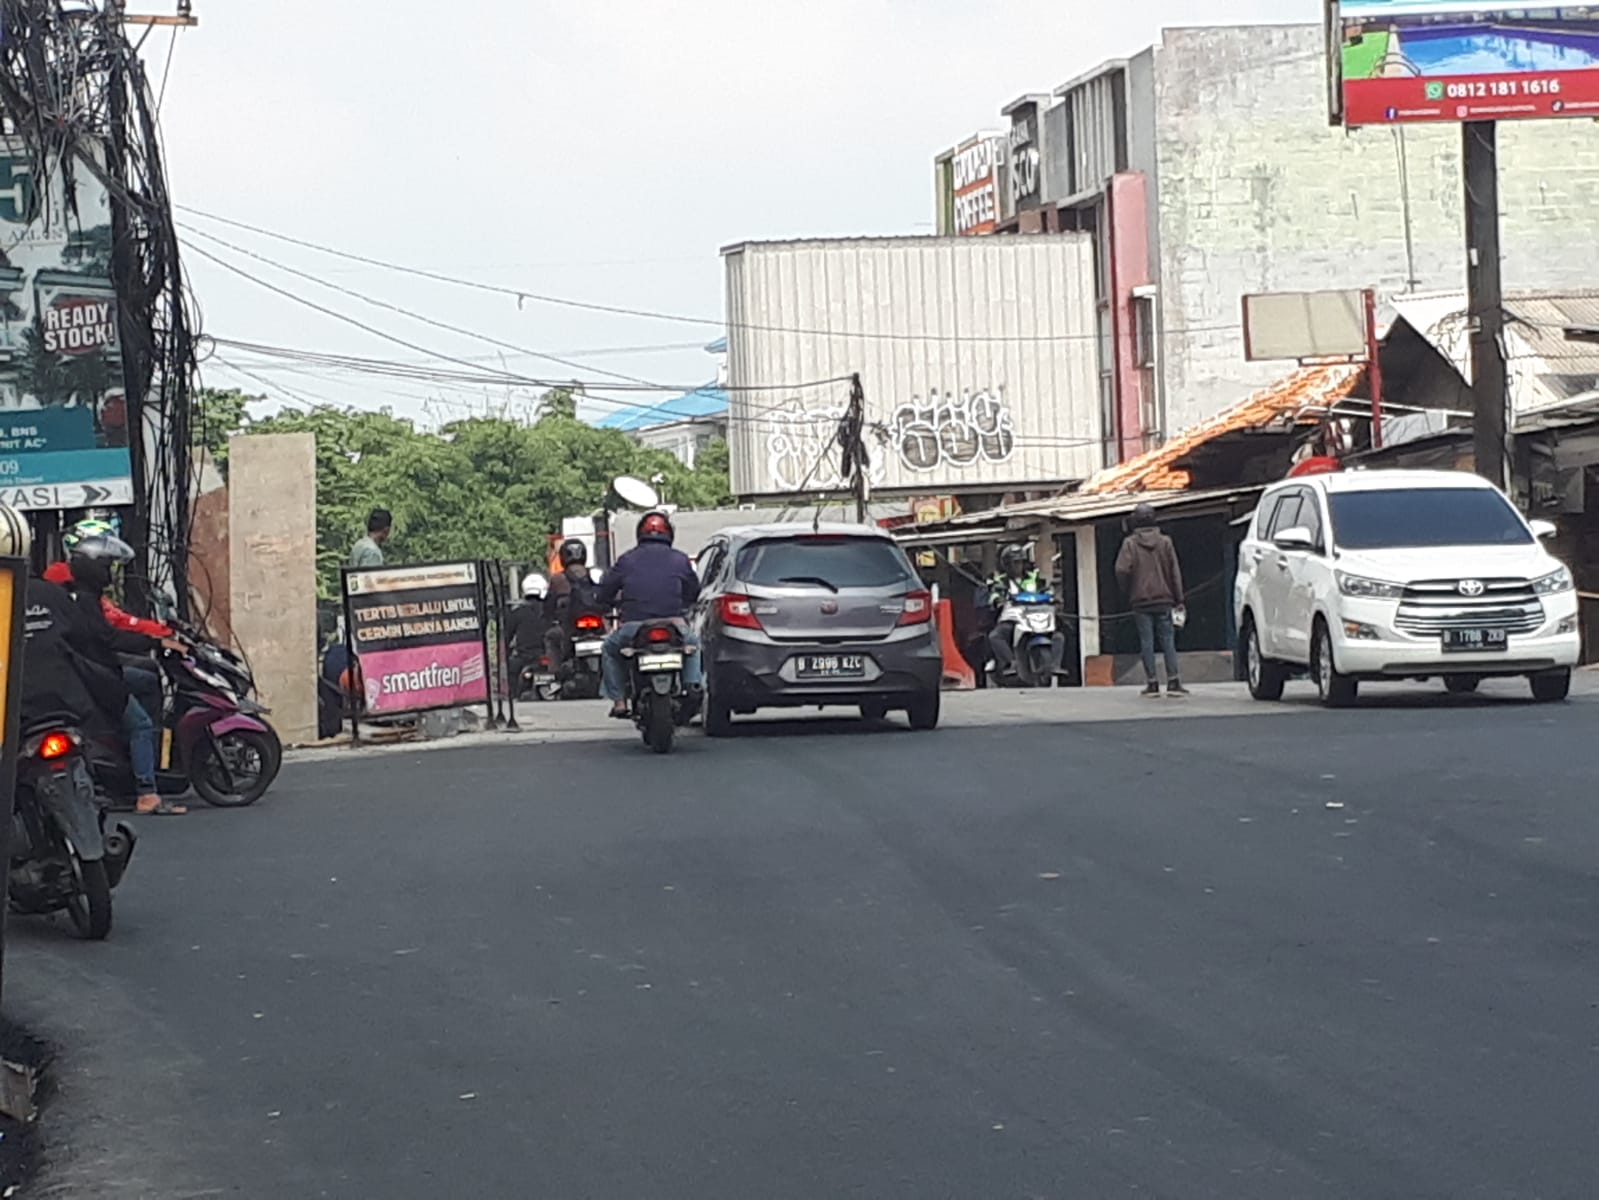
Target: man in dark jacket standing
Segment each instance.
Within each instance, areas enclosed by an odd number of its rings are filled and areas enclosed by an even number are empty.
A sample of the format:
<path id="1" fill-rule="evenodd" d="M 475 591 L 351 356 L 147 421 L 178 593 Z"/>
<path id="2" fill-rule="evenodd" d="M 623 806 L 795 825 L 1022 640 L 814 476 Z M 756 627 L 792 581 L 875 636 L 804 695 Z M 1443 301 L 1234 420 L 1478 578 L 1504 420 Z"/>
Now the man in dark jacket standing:
<path id="1" fill-rule="evenodd" d="M 621 556 L 604 576 L 596 598 L 602 609 L 620 603 L 620 625 L 605 639 L 602 664 L 604 696 L 612 701 L 612 717 L 627 717 L 625 668 L 620 651 L 647 621 L 683 618 L 700 594 L 699 580 L 688 557 L 673 547 L 675 532 L 668 517 L 661 512 L 645 513 L 637 527 L 637 546 Z M 683 628 L 687 645 L 693 651 L 684 655 L 683 685 L 697 692 L 703 679 L 697 640 L 685 623 Z"/>
<path id="2" fill-rule="evenodd" d="M 1157 636 L 1164 659 L 1168 694 L 1179 699 L 1190 695 L 1180 681 L 1180 666 L 1175 643 L 1174 612 L 1184 606 L 1184 587 L 1180 565 L 1172 540 L 1159 530 L 1153 505 L 1142 503 L 1136 507 L 1130 521 L 1130 533 L 1123 542 L 1115 566 L 1118 581 L 1133 611 L 1147 683 L 1143 696 L 1157 698 L 1161 695 L 1155 652 Z"/>

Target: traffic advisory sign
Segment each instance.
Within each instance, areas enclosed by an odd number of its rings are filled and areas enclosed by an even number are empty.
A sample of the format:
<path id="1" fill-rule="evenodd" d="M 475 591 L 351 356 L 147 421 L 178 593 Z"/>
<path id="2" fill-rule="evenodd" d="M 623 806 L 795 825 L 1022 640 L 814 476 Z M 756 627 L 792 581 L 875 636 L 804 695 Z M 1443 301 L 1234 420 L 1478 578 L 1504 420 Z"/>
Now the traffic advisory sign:
<path id="1" fill-rule="evenodd" d="M 490 703 L 485 596 L 479 563 L 469 562 L 409 567 L 347 570 L 344 576 L 347 642 L 359 671 L 367 715 L 389 715 Z"/>

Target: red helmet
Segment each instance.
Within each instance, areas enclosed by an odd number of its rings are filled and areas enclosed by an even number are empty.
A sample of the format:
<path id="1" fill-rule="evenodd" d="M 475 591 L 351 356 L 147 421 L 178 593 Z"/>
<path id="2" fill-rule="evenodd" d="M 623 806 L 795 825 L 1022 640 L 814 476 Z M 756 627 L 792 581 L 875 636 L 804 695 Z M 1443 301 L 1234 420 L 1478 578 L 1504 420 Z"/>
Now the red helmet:
<path id="1" fill-rule="evenodd" d="M 636 534 L 639 541 L 649 538 L 663 539 L 671 544 L 675 536 L 675 531 L 670 520 L 664 513 L 651 512 L 645 514 L 638 523 Z"/>

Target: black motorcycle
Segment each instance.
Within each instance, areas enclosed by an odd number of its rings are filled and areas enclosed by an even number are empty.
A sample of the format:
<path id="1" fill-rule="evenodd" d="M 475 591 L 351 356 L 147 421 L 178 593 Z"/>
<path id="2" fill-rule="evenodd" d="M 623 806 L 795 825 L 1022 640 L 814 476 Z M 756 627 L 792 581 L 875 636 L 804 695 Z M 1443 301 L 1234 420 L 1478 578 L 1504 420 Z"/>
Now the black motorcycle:
<path id="1" fill-rule="evenodd" d="M 12 911 L 30 916 L 66 910 L 79 936 L 89 940 L 104 940 L 112 927 L 112 890 L 120 883 L 135 847 L 136 832 L 121 821 L 107 829 L 106 808 L 97 795 L 90 768 L 89 743 L 73 717 L 57 714 L 27 721 L 18 762 L 9 870 L 9 900 Z"/>
<path id="2" fill-rule="evenodd" d="M 687 690 L 683 683 L 683 669 L 686 655 L 699 652 L 688 645 L 679 622 L 664 620 L 643 623 L 629 645 L 621 648 L 628 665 L 627 700 L 631 716 L 649 748 L 659 754 L 669 753 L 673 746 L 677 726 L 688 724 L 694 715 L 698 697 Z"/>

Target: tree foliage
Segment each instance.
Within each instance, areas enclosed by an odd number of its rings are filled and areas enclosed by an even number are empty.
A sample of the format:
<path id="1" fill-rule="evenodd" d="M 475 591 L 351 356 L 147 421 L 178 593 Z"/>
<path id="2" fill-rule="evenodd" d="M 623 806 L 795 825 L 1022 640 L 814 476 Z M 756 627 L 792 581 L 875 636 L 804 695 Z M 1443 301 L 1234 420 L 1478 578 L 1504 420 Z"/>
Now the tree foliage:
<path id="1" fill-rule="evenodd" d="M 397 561 L 499 558 L 540 561 L 562 518 L 593 512 L 604 503 L 611 479 L 624 474 L 660 479 L 667 500 L 681 508 L 718 506 L 729 501 L 726 443 L 710 445 L 693 471 L 666 452 L 643 448 L 622 432 L 594 428 L 574 419 L 561 396 L 548 397 L 533 425 L 498 419 L 469 418 L 430 433 L 391 413 L 332 408 L 287 411 L 255 421 L 247 416 L 248 397 L 236 392 L 205 391 L 198 398 L 197 429 L 212 455 L 225 465 L 227 434 L 312 433 L 316 439 L 319 582 L 324 595 L 337 594 L 338 574 L 371 509 L 381 506 L 394 512 L 395 526 L 388 553 Z"/>

